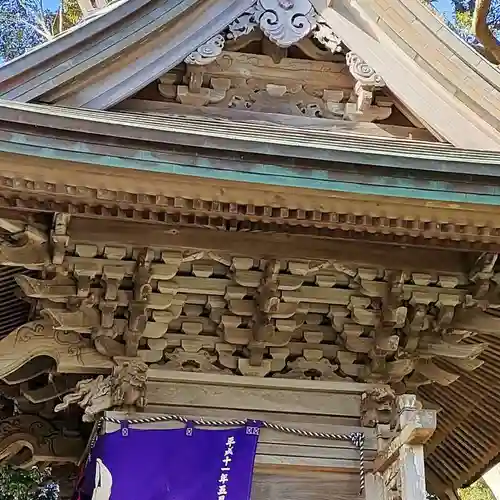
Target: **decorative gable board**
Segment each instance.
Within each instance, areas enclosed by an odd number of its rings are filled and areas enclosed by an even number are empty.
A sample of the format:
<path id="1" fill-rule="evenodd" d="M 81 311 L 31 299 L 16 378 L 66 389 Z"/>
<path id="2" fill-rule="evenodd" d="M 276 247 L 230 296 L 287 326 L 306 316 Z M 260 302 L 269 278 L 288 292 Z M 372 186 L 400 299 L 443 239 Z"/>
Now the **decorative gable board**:
<path id="1" fill-rule="evenodd" d="M 271 43 L 259 28 L 235 41 L 226 43 L 222 52 L 213 60 L 202 64 L 182 63 L 171 70 L 127 100 L 121 102 L 114 110 L 175 115 L 189 115 L 217 117 L 235 121 L 271 122 L 299 127 L 328 130 L 337 129 L 362 133 L 402 137 L 431 141 L 436 140 L 410 112 L 384 87 L 359 86 L 353 74 L 353 66 L 348 65 L 344 46 L 332 53 L 312 37 L 306 38 L 294 45 L 284 48 Z"/>

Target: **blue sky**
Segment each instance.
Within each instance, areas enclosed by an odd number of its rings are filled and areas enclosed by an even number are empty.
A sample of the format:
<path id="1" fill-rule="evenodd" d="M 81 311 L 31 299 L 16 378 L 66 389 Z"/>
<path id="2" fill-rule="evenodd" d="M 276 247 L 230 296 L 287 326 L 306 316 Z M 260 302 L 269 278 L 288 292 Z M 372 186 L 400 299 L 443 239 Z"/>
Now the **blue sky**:
<path id="1" fill-rule="evenodd" d="M 59 7 L 60 3 L 60 0 L 44 0 L 43 3 L 45 7 L 50 9 L 51 10 L 55 10 Z"/>
<path id="2" fill-rule="evenodd" d="M 446 16 L 450 14 L 452 11 L 452 4 L 451 0 L 438 0 L 434 3 L 434 7 L 440 12 Z"/>
<path id="3" fill-rule="evenodd" d="M 437 0 L 434 4 L 435 8 L 439 11 L 443 13 L 444 15 L 448 14 L 452 11 L 451 0 Z M 60 4 L 60 0 L 44 0 L 44 5 L 54 11 Z"/>

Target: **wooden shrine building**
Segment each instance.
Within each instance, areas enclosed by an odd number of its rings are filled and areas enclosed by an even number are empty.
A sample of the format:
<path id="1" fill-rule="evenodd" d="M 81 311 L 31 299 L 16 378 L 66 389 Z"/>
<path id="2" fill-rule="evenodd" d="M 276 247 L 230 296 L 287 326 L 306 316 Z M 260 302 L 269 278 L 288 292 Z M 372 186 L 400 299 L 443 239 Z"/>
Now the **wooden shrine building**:
<path id="1" fill-rule="evenodd" d="M 108 5 L 80 0 L 87 17 L 75 28 L 0 68 L 0 374 L 1 384 L 0 459 L 19 465 L 50 464 L 68 483 L 87 446 L 93 422 L 104 416 L 167 414 L 220 420 L 256 418 L 307 431 L 364 436 L 364 444 L 284 434 L 268 428 L 262 432 L 256 459 L 253 500 L 385 499 L 424 500 L 426 491 L 448 500 L 500 460 L 500 260 L 500 71 L 455 36 L 420 0 L 130 0 L 119 0 Z M 366 488 L 359 494 L 360 468 Z M 109 418 L 101 432 L 111 431 Z"/>

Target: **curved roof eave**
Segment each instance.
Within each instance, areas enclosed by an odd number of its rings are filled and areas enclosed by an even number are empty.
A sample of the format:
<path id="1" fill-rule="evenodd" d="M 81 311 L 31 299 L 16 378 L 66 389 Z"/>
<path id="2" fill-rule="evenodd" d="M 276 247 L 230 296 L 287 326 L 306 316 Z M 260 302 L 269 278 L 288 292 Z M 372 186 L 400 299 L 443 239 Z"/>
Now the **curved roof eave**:
<path id="1" fill-rule="evenodd" d="M 112 10 L 31 53 L 0 68 L 0 98 L 25 102 L 42 99 L 47 102 L 57 102 L 63 106 L 106 109 L 144 87 L 180 62 L 192 51 L 224 28 L 253 4 L 255 0 L 128 0 Z"/>
<path id="2" fill-rule="evenodd" d="M 97 15 L 79 24 L 52 40 L 37 47 L 23 55 L 12 60 L 0 67 L 0 97 L 4 99 L 17 100 L 23 102 L 30 100 L 25 97 L 25 84 L 30 84 L 35 88 L 38 78 L 55 65 L 69 65 L 69 60 L 73 55 L 92 43 L 94 39 L 121 23 L 129 16 L 153 1 L 151 0 L 124 0 L 116 3 L 101 15 Z"/>
<path id="3" fill-rule="evenodd" d="M 456 102 L 462 103 L 496 130 L 500 130 L 500 66 L 493 65 L 449 28 L 429 7 L 419 0 L 354 0 L 350 5 L 364 16 L 371 24 L 376 26 L 389 40 L 430 77 L 443 87 Z"/>
<path id="4" fill-rule="evenodd" d="M 463 148 L 493 150 L 500 151 L 500 130 L 485 120 L 481 113 L 474 111 L 449 91 L 437 77 L 419 65 L 385 33 L 383 28 L 364 10 L 354 1 L 345 0 L 336 4 L 334 9 L 325 5 L 325 0 L 312 0 L 313 5 L 339 37 L 370 66 L 376 70 L 384 79 L 387 86 L 406 107 L 425 125 L 451 144 Z M 405 23 L 406 31 L 411 34 L 411 23 Z M 402 0 L 387 0 L 399 2 Z"/>
<path id="5" fill-rule="evenodd" d="M 162 144 L 171 144 L 202 149 L 221 149 L 225 151 L 243 152 L 275 156 L 353 163 L 383 167 L 406 168 L 416 171 L 491 177 L 500 177 L 500 156 L 494 151 L 483 151 L 460 149 L 447 144 L 396 138 L 379 137 L 332 131 L 315 130 L 283 125 L 222 120 L 215 118 L 184 115 L 171 115 L 161 116 L 144 113 L 73 109 L 29 103 L 17 103 L 0 99 L 0 113 L 3 122 L 33 128 L 46 138 L 57 136 L 60 131 L 90 135 L 78 141 L 86 148 L 86 139 L 94 136 Z M 27 140 L 25 144 L 35 146 Z"/>
<path id="6" fill-rule="evenodd" d="M 25 102 L 36 100 L 76 108 L 107 109 L 138 91 L 182 61 L 187 55 L 223 29 L 253 4 L 255 0 L 128 0 L 77 29 L 0 69 L 0 98 Z M 486 78 L 471 67 L 471 54 L 465 49 L 468 67 L 461 72 L 463 88 L 453 87 L 449 71 L 444 68 L 440 71 L 416 57 L 408 43 L 418 44 L 420 22 L 416 16 L 400 20 L 400 37 L 406 48 L 390 36 L 388 24 L 373 9 L 383 0 L 343 0 L 330 7 L 325 0 L 311 0 L 312 4 L 344 42 L 382 76 L 393 93 L 421 122 L 441 138 L 460 148 L 496 151 L 500 150 L 500 127 L 495 126 L 497 118 L 500 125 L 500 96 L 493 73 Z M 387 12 L 398 7 L 401 11 L 419 0 L 384 0 Z M 481 96 L 474 96 L 468 81 L 478 88 L 478 77 L 482 86 Z M 428 39 L 442 51 L 447 47 L 443 41 L 435 41 L 430 34 Z M 426 9 L 419 16 L 430 15 L 432 21 L 439 22 Z M 487 106 L 496 93 L 498 97 L 495 105 Z M 441 31 L 430 27 L 429 34 Z"/>

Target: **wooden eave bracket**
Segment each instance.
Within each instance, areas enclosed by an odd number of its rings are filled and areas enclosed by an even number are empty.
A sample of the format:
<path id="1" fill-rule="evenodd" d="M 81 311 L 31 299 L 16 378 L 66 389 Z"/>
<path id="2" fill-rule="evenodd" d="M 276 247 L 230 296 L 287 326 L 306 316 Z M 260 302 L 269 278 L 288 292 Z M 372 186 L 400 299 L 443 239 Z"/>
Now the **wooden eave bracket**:
<path id="1" fill-rule="evenodd" d="M 0 221 L 0 227 L 9 232 L 12 243 L 0 242 L 0 261 L 3 265 L 24 267 L 27 269 L 37 270 L 41 269 L 50 262 L 48 246 L 48 236 L 44 233 L 31 225 L 18 221 L 2 218 Z"/>

